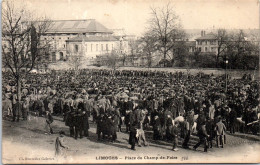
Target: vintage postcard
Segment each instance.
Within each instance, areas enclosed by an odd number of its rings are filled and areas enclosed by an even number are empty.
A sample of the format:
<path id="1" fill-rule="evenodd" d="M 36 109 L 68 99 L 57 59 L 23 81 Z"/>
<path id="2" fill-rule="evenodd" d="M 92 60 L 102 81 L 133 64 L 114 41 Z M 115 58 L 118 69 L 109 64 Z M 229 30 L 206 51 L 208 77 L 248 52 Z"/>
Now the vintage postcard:
<path id="1" fill-rule="evenodd" d="M 259 60 L 259 46 L 260 42 L 259 19 L 260 2 L 255 0 L 94 0 L 2 0 L 1 25 L 2 107 L 2 164 L 13 164 L 92 163 L 96 164 L 113 163 L 260 163 L 260 137 Z"/>

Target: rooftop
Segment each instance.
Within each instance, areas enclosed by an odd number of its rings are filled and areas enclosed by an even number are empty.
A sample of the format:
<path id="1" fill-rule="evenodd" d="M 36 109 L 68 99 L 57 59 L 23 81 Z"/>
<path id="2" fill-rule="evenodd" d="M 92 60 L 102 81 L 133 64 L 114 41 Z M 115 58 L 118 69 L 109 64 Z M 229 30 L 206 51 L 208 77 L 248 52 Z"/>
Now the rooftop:
<path id="1" fill-rule="evenodd" d="M 198 38 L 194 39 L 197 40 L 214 40 L 218 38 L 212 33 L 208 33 L 210 34 L 207 34 Z"/>
<path id="2" fill-rule="evenodd" d="M 196 46 L 196 41 L 186 41 L 187 46 L 194 47 Z"/>
<path id="3" fill-rule="evenodd" d="M 83 20 L 55 20 L 51 21 L 51 24 L 49 30 L 48 29 L 47 33 L 87 33 L 91 32 L 98 33 L 113 33 L 113 32 L 105 27 L 105 26 L 98 22 L 94 19 L 87 19 Z"/>
<path id="4" fill-rule="evenodd" d="M 85 41 L 83 42 L 98 41 L 118 41 L 118 39 L 113 36 L 85 36 L 81 35 L 83 36 L 79 36 L 66 40 L 66 42 L 80 42 Z"/>

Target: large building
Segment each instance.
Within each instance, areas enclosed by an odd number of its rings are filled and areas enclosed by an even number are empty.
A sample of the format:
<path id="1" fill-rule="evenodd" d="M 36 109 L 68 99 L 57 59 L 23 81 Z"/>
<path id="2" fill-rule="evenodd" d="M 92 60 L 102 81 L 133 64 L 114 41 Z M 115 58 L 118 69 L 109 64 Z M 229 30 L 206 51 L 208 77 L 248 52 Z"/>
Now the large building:
<path id="1" fill-rule="evenodd" d="M 195 39 L 196 41 L 196 49 L 198 50 L 202 53 L 208 53 L 217 54 L 218 48 L 217 50 L 218 46 L 218 40 L 216 35 L 212 33 L 206 34 L 206 32 L 205 31 L 201 31 L 201 37 L 199 37 Z"/>
<path id="2" fill-rule="evenodd" d="M 50 61 L 55 62 L 59 60 L 68 60 L 72 56 L 79 56 L 85 60 L 89 60 L 93 59 L 97 56 L 105 53 L 109 53 L 113 50 L 124 52 L 128 50 L 127 45 L 127 41 L 122 37 L 118 36 L 114 36 L 112 30 L 110 30 L 100 23 L 93 19 L 87 19 L 85 20 L 61 20 L 51 21 L 51 24 L 46 33 L 42 36 L 42 40 L 47 40 L 50 44 L 50 49 L 48 59 Z"/>

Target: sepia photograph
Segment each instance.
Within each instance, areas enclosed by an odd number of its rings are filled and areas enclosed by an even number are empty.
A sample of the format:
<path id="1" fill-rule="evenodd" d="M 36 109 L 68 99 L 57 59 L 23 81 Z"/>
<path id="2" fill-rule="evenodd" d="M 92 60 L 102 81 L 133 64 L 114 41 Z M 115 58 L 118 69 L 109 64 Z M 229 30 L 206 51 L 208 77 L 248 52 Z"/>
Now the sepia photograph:
<path id="1" fill-rule="evenodd" d="M 255 0 L 53 0 L 1 0 L 1 74 L 2 92 L 1 96 L 2 114 L 2 164 L 73 164 L 164 163 L 260 163 L 260 109 L 259 88 L 260 26 L 260 0 Z"/>

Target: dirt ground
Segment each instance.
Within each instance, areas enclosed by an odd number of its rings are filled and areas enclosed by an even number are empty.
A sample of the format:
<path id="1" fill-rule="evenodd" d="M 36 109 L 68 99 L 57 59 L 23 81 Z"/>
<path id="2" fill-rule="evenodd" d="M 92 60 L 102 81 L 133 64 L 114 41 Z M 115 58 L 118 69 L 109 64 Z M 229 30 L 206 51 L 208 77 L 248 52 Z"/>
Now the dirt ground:
<path id="1" fill-rule="evenodd" d="M 247 135 L 243 134 L 227 135 L 227 143 L 224 148 L 218 148 L 214 147 L 206 153 L 203 152 L 203 148 L 199 147 L 198 151 L 184 149 L 179 146 L 179 151 L 176 152 L 172 151 L 172 143 L 163 141 L 152 141 L 152 131 L 146 131 L 146 136 L 149 146 L 144 147 L 136 147 L 136 151 L 130 150 L 130 146 L 128 143 L 129 134 L 122 132 L 118 132 L 118 138 L 117 142 L 113 143 L 106 141 L 97 141 L 96 128 L 96 124 L 90 121 L 90 137 L 76 140 L 69 136 L 69 130 L 60 117 L 54 117 L 55 119 L 53 124 L 54 134 L 46 136 L 44 128 L 45 120 L 41 117 L 34 117 L 30 116 L 28 121 L 13 122 L 9 119 L 3 119 L 2 158 L 4 164 L 9 163 L 87 163 L 102 163 L 106 162 L 123 163 L 134 163 L 138 162 L 157 163 L 170 163 L 180 162 L 184 163 L 195 162 L 260 162 L 259 156 L 260 142 L 260 137 L 255 135 Z M 65 131 L 65 143 L 69 148 L 66 152 L 66 157 L 55 157 L 55 140 L 60 130 Z M 191 148 L 199 140 L 196 136 L 192 136 L 190 142 Z M 182 139 L 180 139 L 178 144 L 181 144 Z"/>

